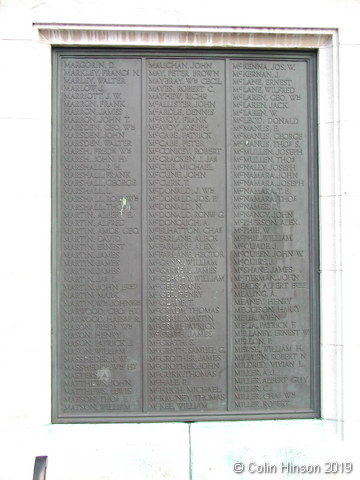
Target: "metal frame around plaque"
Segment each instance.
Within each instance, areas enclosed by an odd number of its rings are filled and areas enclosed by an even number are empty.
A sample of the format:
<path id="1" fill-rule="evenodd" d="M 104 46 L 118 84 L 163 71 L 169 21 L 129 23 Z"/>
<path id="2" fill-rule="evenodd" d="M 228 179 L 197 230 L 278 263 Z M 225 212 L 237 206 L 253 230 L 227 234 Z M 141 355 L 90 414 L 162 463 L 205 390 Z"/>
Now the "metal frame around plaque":
<path id="1" fill-rule="evenodd" d="M 53 50 L 53 81 L 52 338 L 52 414 L 54 423 L 237 420 L 246 419 L 317 418 L 320 414 L 318 182 L 317 149 L 317 100 L 316 51 L 181 49 L 117 49 L 57 48 Z"/>

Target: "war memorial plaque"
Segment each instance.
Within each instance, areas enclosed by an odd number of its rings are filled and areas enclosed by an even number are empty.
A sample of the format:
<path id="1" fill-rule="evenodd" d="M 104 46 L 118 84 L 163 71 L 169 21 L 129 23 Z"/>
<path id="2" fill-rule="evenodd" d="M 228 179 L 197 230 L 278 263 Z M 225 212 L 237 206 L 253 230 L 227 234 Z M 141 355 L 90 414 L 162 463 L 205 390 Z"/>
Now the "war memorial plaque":
<path id="1" fill-rule="evenodd" d="M 53 166 L 53 422 L 180 421 L 221 419 L 308 418 L 319 417 L 319 289 L 316 115 L 316 55 L 311 52 L 270 52 L 190 50 L 118 50 L 55 49 L 54 53 Z"/>

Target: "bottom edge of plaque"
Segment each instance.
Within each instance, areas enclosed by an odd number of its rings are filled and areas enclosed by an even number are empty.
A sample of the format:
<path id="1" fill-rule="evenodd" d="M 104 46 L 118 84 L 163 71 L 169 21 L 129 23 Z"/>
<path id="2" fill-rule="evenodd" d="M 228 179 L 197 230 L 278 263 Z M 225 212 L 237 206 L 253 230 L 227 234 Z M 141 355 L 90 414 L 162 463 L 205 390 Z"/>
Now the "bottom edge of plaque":
<path id="1" fill-rule="evenodd" d="M 147 423 L 170 422 L 196 422 L 219 421 L 272 420 L 320 419 L 321 416 L 319 412 L 312 410 L 303 410 L 299 411 L 295 411 L 281 412 L 277 411 L 269 412 L 257 412 L 214 414 L 183 414 L 179 415 L 169 414 L 154 414 L 120 415 L 116 416 L 112 415 L 94 416 L 89 415 L 85 416 L 55 416 L 51 419 L 53 424 L 72 423 Z"/>

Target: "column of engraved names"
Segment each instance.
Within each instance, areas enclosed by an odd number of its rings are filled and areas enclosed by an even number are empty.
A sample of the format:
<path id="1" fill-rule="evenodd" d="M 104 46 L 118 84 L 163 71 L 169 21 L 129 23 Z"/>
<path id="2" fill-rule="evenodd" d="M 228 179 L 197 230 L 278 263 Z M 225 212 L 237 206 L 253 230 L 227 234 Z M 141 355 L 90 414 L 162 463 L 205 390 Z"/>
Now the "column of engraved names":
<path id="1" fill-rule="evenodd" d="M 225 208 L 224 187 L 225 183 L 224 162 L 225 137 L 224 126 L 224 61 L 181 59 L 150 59 L 147 64 L 147 116 L 148 132 L 147 147 L 148 271 L 148 410 L 153 411 L 198 411 L 223 410 L 226 404 L 226 377 L 225 362 L 226 328 L 223 321 L 226 315 L 225 292 Z"/>
<path id="2" fill-rule="evenodd" d="M 308 189 L 306 64 L 300 62 L 250 61 L 231 61 L 232 105 L 232 243 L 232 264 L 233 366 L 233 408 L 243 410 L 288 410 L 310 408 L 309 279 Z"/>
<path id="3" fill-rule="evenodd" d="M 140 175 L 140 148 L 135 132 L 136 124 L 140 124 L 140 106 L 137 97 L 141 91 L 139 61 L 73 58 L 63 60 L 62 81 L 62 156 L 60 168 L 61 213 L 60 218 L 61 252 L 59 269 L 61 276 L 59 295 L 61 334 L 59 349 L 61 374 L 60 399 L 61 413 L 65 415 L 104 414 L 139 409 L 141 373 L 136 356 L 140 335 L 140 265 L 129 264 L 129 257 L 138 255 L 140 248 L 141 225 L 139 212 L 140 190 L 138 179 Z"/>

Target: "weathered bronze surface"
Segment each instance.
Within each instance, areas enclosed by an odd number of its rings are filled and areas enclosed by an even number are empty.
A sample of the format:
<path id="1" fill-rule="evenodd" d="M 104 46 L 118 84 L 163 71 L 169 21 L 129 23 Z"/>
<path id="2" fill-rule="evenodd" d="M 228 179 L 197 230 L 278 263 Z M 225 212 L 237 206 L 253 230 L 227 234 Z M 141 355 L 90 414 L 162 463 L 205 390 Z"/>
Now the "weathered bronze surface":
<path id="1" fill-rule="evenodd" d="M 319 416 L 317 176 L 316 159 L 316 58 L 312 52 L 286 52 L 95 50 L 54 50 L 53 275 L 53 422 L 89 422 L 311 417 Z"/>

